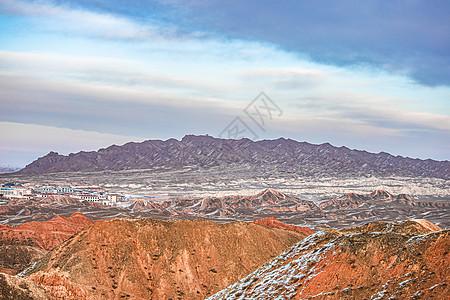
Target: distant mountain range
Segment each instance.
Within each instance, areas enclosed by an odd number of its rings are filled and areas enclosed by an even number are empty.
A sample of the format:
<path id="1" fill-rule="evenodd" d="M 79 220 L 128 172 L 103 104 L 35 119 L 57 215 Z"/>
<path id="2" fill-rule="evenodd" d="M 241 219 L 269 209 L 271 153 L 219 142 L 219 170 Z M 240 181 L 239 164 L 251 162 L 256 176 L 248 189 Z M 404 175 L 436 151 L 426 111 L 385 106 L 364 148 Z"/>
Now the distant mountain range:
<path id="1" fill-rule="evenodd" d="M 162 201 L 157 198 L 144 198 L 135 200 L 128 208 L 134 211 L 142 210 L 160 212 L 158 213 L 167 212 L 178 216 L 185 215 L 194 215 L 198 217 L 218 217 L 243 219 L 246 216 L 257 216 L 280 214 L 287 216 L 301 212 L 318 211 L 344 210 L 348 213 L 351 209 L 361 209 L 388 208 L 394 211 L 394 207 L 401 207 L 402 211 L 410 207 L 423 207 L 446 208 L 450 207 L 450 202 L 426 202 L 413 200 L 409 195 L 405 194 L 394 195 L 384 190 L 376 190 L 368 195 L 364 195 L 352 193 L 347 194 L 321 202 L 318 207 L 313 201 L 303 200 L 289 195 L 273 189 L 267 189 L 255 195 L 247 196 L 238 195 L 232 196 L 177 199 Z M 328 218 L 332 219 L 329 214 Z"/>
<path id="2" fill-rule="evenodd" d="M 10 167 L 0 166 L 0 174 L 13 173 L 21 169 L 22 168 L 16 167 Z"/>
<path id="3" fill-rule="evenodd" d="M 202 168 L 236 166 L 248 167 L 254 171 L 268 171 L 287 172 L 305 176 L 321 177 L 326 176 L 340 177 L 357 176 L 400 176 L 429 177 L 450 179 L 450 161 L 442 161 L 414 159 L 397 156 L 382 152 L 376 154 L 358 150 L 352 150 L 346 147 L 335 147 L 327 143 L 318 145 L 281 138 L 274 140 L 253 141 L 245 138 L 240 140 L 226 139 L 220 139 L 208 136 L 187 135 L 180 140 L 170 139 L 165 141 L 159 140 L 150 140 L 139 143 L 130 142 L 122 146 L 115 145 L 97 151 L 73 153 L 67 156 L 52 152 L 28 165 L 17 173 L 30 175 L 60 172 L 69 172 L 144 169 L 176 169 L 188 166 L 194 166 Z"/>

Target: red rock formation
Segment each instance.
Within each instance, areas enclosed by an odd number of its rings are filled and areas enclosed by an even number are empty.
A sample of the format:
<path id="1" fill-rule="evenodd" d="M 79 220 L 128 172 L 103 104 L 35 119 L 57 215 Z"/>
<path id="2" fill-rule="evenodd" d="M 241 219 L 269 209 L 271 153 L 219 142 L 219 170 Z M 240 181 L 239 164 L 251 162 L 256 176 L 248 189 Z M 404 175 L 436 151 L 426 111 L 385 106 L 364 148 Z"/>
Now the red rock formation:
<path id="1" fill-rule="evenodd" d="M 264 201 L 262 202 L 270 203 L 274 203 L 277 201 L 288 198 L 292 198 L 292 197 L 277 190 L 270 188 L 269 188 L 257 194 L 248 198 L 253 199 L 261 199 Z"/>
<path id="2" fill-rule="evenodd" d="M 201 199 L 200 205 L 196 206 L 191 201 L 191 207 L 188 211 L 192 212 L 196 212 L 198 216 L 209 214 L 224 216 L 228 216 L 236 214 L 237 211 L 242 209 L 255 210 L 262 210 L 269 215 L 272 212 L 297 211 L 307 211 L 317 209 L 317 206 L 311 201 L 304 200 L 294 197 L 273 189 L 266 189 L 259 194 L 248 196 L 236 196 L 214 197 L 208 197 Z M 180 208 L 174 207 L 173 210 L 180 210 Z M 182 210 L 186 211 L 185 207 L 181 207 Z M 195 209 L 191 209 L 193 206 Z"/>
<path id="3" fill-rule="evenodd" d="M 76 235 L 53 250 L 38 263 L 32 274 L 28 277 L 41 285 L 51 297 L 58 299 L 72 298 L 77 299 L 117 299 L 121 297 L 137 299 L 203 299 L 250 273 L 267 261 L 293 245 L 304 237 L 303 233 L 262 226 L 253 223 L 239 222 L 220 224 L 200 220 L 167 222 L 147 219 L 120 219 L 106 222 L 100 222 L 84 229 Z"/>
<path id="4" fill-rule="evenodd" d="M 426 220 L 391 223 L 380 222 L 357 228 L 340 231 L 331 230 L 318 232 L 306 238 L 281 255 L 243 279 L 209 298 L 209 300 L 230 299 L 320 299 L 447 299 L 450 294 L 450 230 L 436 231 L 438 227 L 430 226 Z M 426 234 L 409 234 L 415 232 Z"/>
<path id="5" fill-rule="evenodd" d="M 68 218 L 58 215 L 50 220 L 41 222 L 35 221 L 26 223 L 13 227 L 6 225 L 0 225 L 0 245 L 24 245 L 35 246 L 43 249 L 50 250 L 60 244 L 85 227 L 94 223 L 91 220 L 82 214 L 77 212 Z"/>
<path id="6" fill-rule="evenodd" d="M 345 209 L 361 207 L 365 205 L 372 205 L 372 204 L 385 206 L 387 201 L 391 202 L 395 202 L 396 204 L 412 206 L 418 204 L 408 195 L 404 194 L 400 194 L 395 196 L 388 192 L 383 190 L 376 190 L 368 195 L 362 195 L 353 193 L 349 193 L 335 199 L 328 200 L 321 203 L 320 206 L 321 209 Z"/>
<path id="7" fill-rule="evenodd" d="M 378 200 L 383 200 L 385 201 L 394 199 L 394 196 L 390 193 L 384 190 L 376 190 L 374 191 L 367 196 L 373 198 L 374 198 Z"/>
<path id="8" fill-rule="evenodd" d="M 267 217 L 269 218 L 259 219 L 252 222 L 260 225 L 278 228 L 289 230 L 291 230 L 304 233 L 306 235 L 310 235 L 314 233 L 314 231 L 307 227 L 303 227 L 294 225 L 290 225 L 282 222 L 277 219 L 274 217 Z"/>

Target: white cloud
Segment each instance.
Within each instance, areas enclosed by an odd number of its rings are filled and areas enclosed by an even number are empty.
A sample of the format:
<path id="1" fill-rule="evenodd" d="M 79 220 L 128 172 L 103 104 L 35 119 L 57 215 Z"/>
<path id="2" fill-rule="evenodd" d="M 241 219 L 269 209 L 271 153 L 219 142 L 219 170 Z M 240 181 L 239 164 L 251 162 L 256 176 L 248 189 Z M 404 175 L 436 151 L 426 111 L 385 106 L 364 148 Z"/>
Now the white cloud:
<path id="1" fill-rule="evenodd" d="M 368 136 L 405 137 L 412 131 L 441 131 L 444 136 L 450 129 L 450 117 L 448 113 L 449 88 L 432 89 L 414 84 L 408 78 L 372 69 L 341 68 L 317 64 L 269 44 L 245 40 L 231 40 L 204 34 L 201 39 L 196 32 L 179 35 L 177 29 L 150 19 L 145 24 L 123 17 L 48 4 L 52 2 L 29 2 L 0 0 L 0 11 L 22 15 L 31 26 L 23 29 L 24 37 L 6 33 L 4 40 L 21 41 L 10 47 L 0 47 L 11 51 L 0 51 L 0 102 L 3 120 L 97 130 L 131 135 L 136 134 L 163 132 L 158 126 L 176 128 L 181 136 L 189 133 L 190 123 L 232 119 L 239 114 L 260 91 L 264 91 L 285 111 L 279 123 L 272 124 L 278 131 L 316 134 L 332 130 L 335 134 L 365 141 Z M 54 129 L 41 131 L 42 135 L 52 134 Z M 39 148 L 54 149 L 49 145 L 39 144 Z M 26 38 L 38 36 L 31 45 Z M 4 143 L 0 143 L 0 147 L 10 147 Z M 67 130 L 66 134 L 78 134 Z M 30 132 L 37 132 L 30 127 Z"/>
<path id="2" fill-rule="evenodd" d="M 323 78 L 330 75 L 325 72 L 321 70 L 311 68 L 291 67 L 287 67 L 285 68 L 264 68 L 248 70 L 243 73 L 243 77 L 256 78 L 260 77 L 265 78 L 267 77 L 272 78 L 284 77 L 311 78 L 318 79 Z"/>
<path id="3" fill-rule="evenodd" d="M 19 112 L 18 110 L 28 111 L 33 110 L 38 114 L 45 111 L 65 114 L 70 112 L 66 109 L 72 109 L 72 113 L 83 115 L 84 111 L 87 115 L 86 106 L 100 108 L 104 105 L 121 105 L 126 109 L 127 105 L 137 104 L 149 107 L 159 106 L 168 109 L 172 108 L 189 110 L 222 111 L 232 111 L 242 106 L 226 99 L 217 97 L 211 97 L 197 93 L 189 94 L 179 90 L 167 88 L 162 89 L 151 85 L 140 87 L 125 85 L 90 82 L 63 81 L 52 78 L 42 78 L 38 76 L 12 75 L 0 73 L 0 90 L 2 94 L 0 98 L 0 103 L 3 107 Z M 126 117 L 128 112 L 126 110 L 121 113 Z"/>
<path id="4" fill-rule="evenodd" d="M 404 131 L 415 130 L 419 128 L 426 129 L 450 131 L 450 116 L 445 114 L 434 113 L 423 111 L 419 111 L 414 106 L 414 101 L 404 98 L 384 97 L 373 94 L 367 94 L 355 92 L 337 93 L 336 94 L 326 93 L 318 97 L 307 98 L 299 98 L 297 105 L 303 112 L 308 112 L 328 118 L 333 118 L 337 120 L 346 119 L 350 119 L 362 121 L 366 124 L 383 124 L 384 128 L 399 128 L 395 131 Z"/>
<path id="5" fill-rule="evenodd" d="M 278 89 L 300 89 L 309 88 L 320 84 L 329 79 L 329 74 L 326 72 L 318 69 L 297 67 L 288 67 L 284 68 L 265 68 L 245 70 L 242 75 L 244 80 L 251 82 L 261 82 L 262 84 L 271 85 Z"/>
<path id="6" fill-rule="evenodd" d="M 406 133 L 401 130 L 394 128 L 378 126 L 361 120 L 348 118 L 341 118 L 321 116 L 314 116 L 305 114 L 294 118 L 284 117 L 271 123 L 274 129 L 288 131 L 288 132 L 312 135 L 316 134 L 325 136 L 327 135 L 331 136 L 350 137 L 363 140 L 377 137 L 397 137 L 404 136 Z"/>
<path id="7" fill-rule="evenodd" d="M 109 146 L 113 144 L 123 144 L 132 141 L 141 141 L 146 140 L 141 137 L 127 136 L 104 133 L 94 131 L 76 130 L 68 128 L 62 128 L 50 126 L 9 122 L 0 122 L 0 132 L 2 132 L 2 143 L 0 143 L 0 151 L 22 151 L 49 152 L 49 149 L 59 152 L 61 154 L 68 154 L 72 152 L 97 150 L 100 148 Z"/>
<path id="8" fill-rule="evenodd" d="M 165 24 L 140 24 L 123 17 L 110 14 L 93 12 L 89 11 L 70 8 L 66 6 L 41 3 L 34 3 L 11 0 L 0 0 L 2 6 L 2 10 L 8 13 L 22 15 L 39 18 L 38 26 L 43 30 L 51 32 L 61 32 L 108 39 L 139 40 L 154 40 L 180 38 L 174 27 Z"/>
<path id="9" fill-rule="evenodd" d="M 2 68 L 1 73 L 23 76 L 37 76 L 41 78 L 46 78 L 57 79 L 61 81 L 66 81 L 92 83 L 102 85 L 108 85 L 134 87 L 151 87 L 166 88 L 172 90 L 183 90 L 207 91 L 215 90 L 220 91 L 223 87 L 220 83 L 209 80 L 200 80 L 193 78 L 163 72 L 158 69 L 152 69 L 147 67 L 144 63 L 130 59 L 107 57 L 79 56 L 75 56 L 56 54 L 0 51 L 0 65 Z"/>

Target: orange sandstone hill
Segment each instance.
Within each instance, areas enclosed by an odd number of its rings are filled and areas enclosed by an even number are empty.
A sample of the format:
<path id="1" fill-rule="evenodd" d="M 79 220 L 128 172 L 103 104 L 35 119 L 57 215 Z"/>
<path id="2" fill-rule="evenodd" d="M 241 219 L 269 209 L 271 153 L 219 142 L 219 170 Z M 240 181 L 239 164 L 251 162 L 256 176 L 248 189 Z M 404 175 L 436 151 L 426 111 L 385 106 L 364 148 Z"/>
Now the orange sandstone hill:
<path id="1" fill-rule="evenodd" d="M 6 225 L 0 225 L 0 272 L 12 275 L 16 274 L 29 267 L 35 262 L 43 257 L 47 252 L 72 236 L 86 226 L 91 225 L 93 222 L 81 213 L 74 213 L 71 217 L 67 218 L 59 215 L 50 220 L 41 222 L 35 221 L 26 223 L 13 227 Z"/>
<path id="2" fill-rule="evenodd" d="M 340 231 L 332 230 L 318 232 L 308 237 L 246 277 L 209 298 L 209 300 L 226 299 L 449 299 L 450 269 L 450 230 L 443 230 L 425 220 L 410 220 L 395 223 L 379 222 Z"/>
<path id="3" fill-rule="evenodd" d="M 33 246 L 44 249 L 49 250 L 60 244 L 85 227 L 94 223 L 91 220 L 82 214 L 77 212 L 68 218 L 58 215 L 50 220 L 41 222 L 37 221 L 28 222 L 14 227 L 7 225 L 0 225 L 0 245 L 24 245 Z"/>
<path id="4" fill-rule="evenodd" d="M 301 232 L 307 235 L 310 235 L 314 233 L 314 231 L 307 227 L 303 227 L 294 225 L 290 225 L 282 222 L 277 219 L 274 217 L 267 217 L 269 218 L 259 219 L 252 222 L 254 223 L 265 226 L 278 228 L 295 231 Z"/>
<path id="5" fill-rule="evenodd" d="M 110 221 L 100 222 L 86 228 L 48 253 L 29 273 L 26 278 L 39 284 L 50 298 L 57 299 L 117 299 L 121 298 L 138 299 L 202 299 L 215 293 L 245 276 L 305 237 L 305 233 L 261 226 L 253 223 L 239 222 L 220 224 L 199 220 L 191 221 L 185 220 L 172 222 L 147 219 L 118 219 Z"/>

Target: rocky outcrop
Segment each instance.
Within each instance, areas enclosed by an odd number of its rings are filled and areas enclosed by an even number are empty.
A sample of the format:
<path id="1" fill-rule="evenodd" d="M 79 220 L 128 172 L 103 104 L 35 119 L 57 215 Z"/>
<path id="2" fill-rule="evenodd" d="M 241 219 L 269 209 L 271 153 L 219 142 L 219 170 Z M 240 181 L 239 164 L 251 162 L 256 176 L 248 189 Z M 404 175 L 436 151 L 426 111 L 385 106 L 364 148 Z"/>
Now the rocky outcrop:
<path id="1" fill-rule="evenodd" d="M 443 299 L 449 296 L 450 262 L 449 258 L 450 240 L 450 230 L 435 231 L 438 227 L 433 226 L 422 220 L 393 223 L 376 223 L 361 227 L 341 231 L 331 230 L 318 232 L 306 238 L 276 258 L 246 277 L 207 299 L 309 299 Z"/>
<path id="2" fill-rule="evenodd" d="M 6 273 L 14 275 L 27 268 L 31 266 L 35 262 L 43 257 L 47 252 L 46 250 L 40 248 L 23 245 L 5 245 L 0 247 L 0 272 Z"/>
<path id="3" fill-rule="evenodd" d="M 396 196 L 384 190 L 377 190 L 367 195 L 362 195 L 353 193 L 349 193 L 337 198 L 329 200 L 323 202 L 318 206 L 322 209 L 330 210 L 331 209 L 348 209 L 361 207 L 365 205 L 368 206 L 372 205 L 387 206 L 392 204 L 406 206 L 412 206 L 419 205 L 408 195 L 404 194 L 400 194 Z"/>
<path id="4" fill-rule="evenodd" d="M 50 299 L 45 292 L 39 285 L 32 281 L 16 276 L 12 276 L 4 273 L 0 273 L 0 298 L 6 300 L 34 300 L 32 299 L 41 300 Z"/>
<path id="5" fill-rule="evenodd" d="M 57 172 L 97 171 L 112 170 L 148 169 L 165 168 L 177 169 L 187 166 L 195 166 L 205 168 L 220 166 L 240 165 L 254 168 L 254 172 L 268 171 L 290 172 L 309 177 L 340 177 L 373 175 L 378 176 L 389 176 L 393 175 L 419 177 L 430 177 L 450 179 L 450 161 L 421 160 L 394 156 L 383 152 L 375 154 L 343 147 L 335 147 L 327 143 L 316 145 L 282 138 L 275 140 L 252 141 L 248 139 L 233 140 L 229 139 L 219 139 L 208 136 L 199 136 L 187 135 L 181 140 L 170 139 L 165 141 L 157 140 L 150 140 L 139 143 L 128 143 L 122 146 L 115 145 L 97 151 L 73 153 L 67 156 L 52 152 L 45 156 L 38 159 L 19 171 L 19 174 L 41 174 Z"/>
<path id="6" fill-rule="evenodd" d="M 6 225 L 0 225 L 0 245 L 23 245 L 32 246 L 44 249 L 49 250 L 60 244 L 85 227 L 94 223 L 92 221 L 81 213 L 75 213 L 68 218 L 58 215 L 47 221 L 40 222 L 36 221 L 29 222 L 13 227 Z"/>
<path id="7" fill-rule="evenodd" d="M 260 206 L 273 207 L 289 207 L 291 211 L 307 211 L 319 208 L 311 201 L 302 200 L 279 191 L 271 188 L 265 190 L 260 193 L 253 196 L 249 196 L 249 199 L 254 203 L 256 202 Z"/>
<path id="8" fill-rule="evenodd" d="M 192 211 L 197 211 L 198 215 L 207 214 L 220 214 L 221 210 L 226 209 L 231 212 L 235 213 L 239 210 L 245 209 L 251 211 L 256 211 L 254 210 L 263 211 L 267 214 L 271 212 L 294 211 L 306 211 L 318 209 L 314 202 L 304 200 L 294 197 L 273 189 L 267 189 L 262 192 L 255 195 L 247 196 L 227 196 L 218 198 L 216 197 L 209 197 L 201 199 L 201 205 Z"/>
<path id="9" fill-rule="evenodd" d="M 145 198 L 135 200 L 129 207 L 129 209 L 151 211 L 163 215 L 181 215 L 201 217 L 205 216 L 212 217 L 231 217 L 242 214 L 247 215 L 254 212 L 263 213 L 267 215 L 279 212 L 300 212 L 314 210 L 318 209 L 314 202 L 304 200 L 294 197 L 273 189 L 267 189 L 255 195 L 242 196 L 207 197 L 201 198 L 189 198 L 185 199 L 179 198 L 168 200 Z"/>
<path id="10" fill-rule="evenodd" d="M 40 261 L 28 277 L 41 285 L 52 298 L 61 299 L 65 297 L 79 299 L 117 299 L 121 297 L 139 299 L 203 299 L 246 275 L 290 247 L 303 238 L 305 234 L 299 232 L 261 226 L 253 223 L 240 222 L 221 224 L 204 221 L 177 221 L 173 222 L 144 219 L 121 219 L 96 223 L 82 231 L 53 250 Z"/>
<path id="11" fill-rule="evenodd" d="M 424 219 L 413 219 L 397 222 L 375 222 L 366 224 L 361 226 L 349 228 L 342 229 L 338 232 L 347 234 L 354 233 L 368 233 L 372 232 L 387 233 L 394 233 L 414 235 L 421 235 L 437 231 L 443 230 L 438 226 Z"/>
<path id="12" fill-rule="evenodd" d="M 76 213 L 68 218 L 57 215 L 51 220 L 40 222 L 35 221 L 29 222 L 13 227 L 6 225 L 0 225 L 0 272 L 14 275 L 33 265 L 37 261 L 43 257 L 48 251 L 57 246 L 85 227 L 92 224 L 92 221 L 80 213 Z"/>

